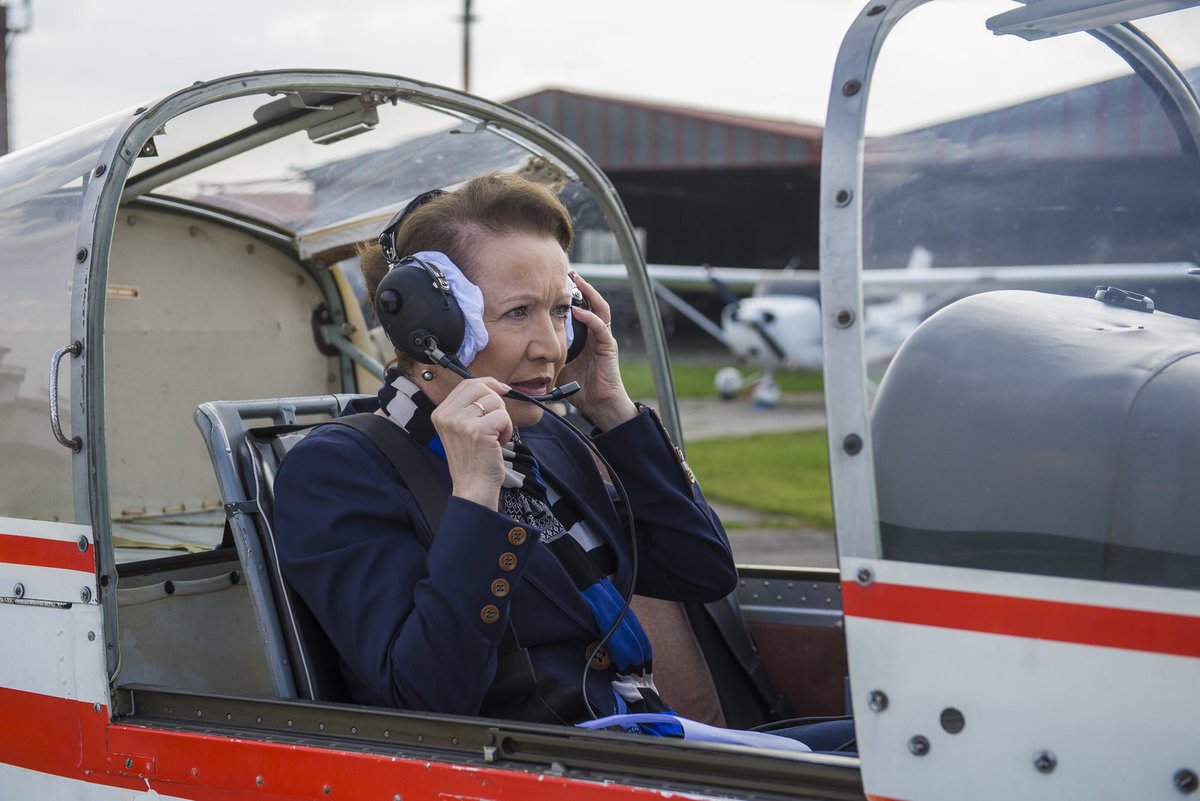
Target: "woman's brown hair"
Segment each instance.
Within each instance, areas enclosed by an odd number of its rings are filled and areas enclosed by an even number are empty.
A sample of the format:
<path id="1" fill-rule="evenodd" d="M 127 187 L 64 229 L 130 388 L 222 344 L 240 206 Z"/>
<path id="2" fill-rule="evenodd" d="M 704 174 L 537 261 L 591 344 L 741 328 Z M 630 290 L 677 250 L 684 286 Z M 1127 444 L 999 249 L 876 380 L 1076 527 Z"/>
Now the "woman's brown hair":
<path id="1" fill-rule="evenodd" d="M 456 190 L 439 195 L 409 213 L 396 233 L 396 253 L 400 257 L 422 251 L 438 251 L 444 253 L 470 278 L 487 267 L 476 262 L 476 254 L 486 237 L 519 234 L 552 237 L 567 252 L 575 235 L 568 211 L 554 194 L 541 185 L 509 173 L 492 173 L 472 178 Z M 370 300 L 373 305 L 376 289 L 389 268 L 378 244 L 370 240 L 357 248 Z"/>

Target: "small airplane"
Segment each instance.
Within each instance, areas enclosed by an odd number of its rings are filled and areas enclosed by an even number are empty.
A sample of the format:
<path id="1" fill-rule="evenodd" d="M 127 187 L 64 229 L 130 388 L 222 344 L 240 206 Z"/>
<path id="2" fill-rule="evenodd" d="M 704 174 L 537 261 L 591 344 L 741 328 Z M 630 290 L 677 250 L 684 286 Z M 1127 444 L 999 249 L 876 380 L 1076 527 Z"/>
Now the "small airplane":
<path id="1" fill-rule="evenodd" d="M 769 270 L 647 264 L 659 300 L 686 317 L 728 349 L 739 366 L 722 367 L 713 378 L 718 396 L 731 401 L 752 385 L 754 407 L 773 408 L 782 396 L 774 373 L 820 371 L 824 365 L 818 270 Z M 1170 287 L 1196 281 L 1195 263 L 1079 264 L 933 268 L 933 253 L 919 245 L 914 247 L 905 268 L 865 270 L 861 279 L 866 300 L 863 333 L 867 363 L 873 368 L 884 367 L 911 333 L 933 312 L 966 295 L 1001 289 L 1042 289 L 1090 297 L 1098 285 Z M 724 304 L 718 326 L 674 290 L 712 290 Z M 589 280 L 612 280 L 622 269 L 616 265 L 580 264 L 575 268 Z M 749 296 L 738 295 L 733 288 L 749 291 Z"/>
<path id="2" fill-rule="evenodd" d="M 820 297 L 831 481 L 839 568 L 741 566 L 738 601 L 757 645 L 754 667 L 804 716 L 855 714 L 858 758 L 340 704 L 321 692 L 324 668 L 275 568 L 259 490 L 291 424 L 327 418 L 344 399 L 378 388 L 377 359 L 354 291 L 353 248 L 372 239 L 406 198 L 486 170 L 506 169 L 593 194 L 624 258 L 666 425 L 680 438 L 669 363 L 650 274 L 609 180 L 567 139 L 504 105 L 403 77 L 329 70 L 258 72 L 205 81 L 0 158 L 0 785 L 6 798 L 149 801 L 150 799 L 1169 799 L 1200 793 L 1200 475 L 1198 321 L 1164 313 L 1133 292 L 1085 298 L 987 291 L 952 303 L 906 339 L 871 406 L 864 329 L 868 277 L 860 270 L 864 216 L 896 217 L 896 208 L 863 203 L 864 127 L 874 70 L 889 36 L 928 34 L 932 47 L 973 35 L 980 51 L 993 33 L 1046 39 L 1033 48 L 1071 70 L 1088 35 L 1154 102 L 1091 105 L 1106 121 L 1133 122 L 1134 174 L 1187 213 L 1141 215 L 1154 240 L 1194 247 L 1200 101 L 1171 56 L 1195 64 L 1199 39 L 1181 36 L 1158 41 L 1127 19 L 1168 10 L 1168 32 L 1195 25 L 1197 2 L 1042 0 L 985 19 L 947 3 L 898 25 L 920 2 L 870 3 L 852 22 L 836 63 L 823 147 Z M 1086 180 L 1036 208 L 1048 214 L 1125 209 L 1129 175 L 1079 151 L 1100 137 L 1054 135 Z M 904 170 L 915 179 L 955 157 L 974 175 L 998 152 L 1043 190 L 1062 188 L 1026 135 L 987 137 L 985 149 L 947 143 L 944 159 L 918 141 Z M 358 137 L 408 131 L 411 112 L 462 120 L 455 134 L 417 140 L 404 161 Z M 261 193 L 221 197 L 210 190 L 212 170 L 259 170 Z M 654 662 L 666 679 L 669 657 L 730 647 L 721 637 L 682 636 Z M 1024 186 L 993 179 L 973 185 L 989 202 L 1027 203 Z M 1038 238 L 1017 228 L 1004 236 L 1019 256 Z M 746 696 L 709 674 L 708 695 Z M 935 18 L 943 6 L 956 7 L 950 36 Z M 910 212 L 904 219 L 917 230 L 935 221 Z"/>

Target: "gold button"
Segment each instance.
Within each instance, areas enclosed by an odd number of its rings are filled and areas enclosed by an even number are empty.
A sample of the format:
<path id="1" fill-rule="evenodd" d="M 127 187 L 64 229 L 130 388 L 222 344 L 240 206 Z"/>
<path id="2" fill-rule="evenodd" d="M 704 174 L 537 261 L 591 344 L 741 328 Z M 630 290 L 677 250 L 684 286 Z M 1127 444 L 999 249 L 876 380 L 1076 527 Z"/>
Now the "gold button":
<path id="1" fill-rule="evenodd" d="M 497 606 L 489 604 L 482 608 L 480 614 L 481 619 L 484 623 L 491 624 L 497 622 L 500 616 L 500 612 Z"/>
<path id="2" fill-rule="evenodd" d="M 589 665 L 592 669 L 600 671 L 608 669 L 612 663 L 612 659 L 610 654 L 606 648 L 601 648 L 592 657 Z M 599 643 L 597 640 L 588 645 L 584 656 L 591 654 L 596 648 Z"/>
<path id="3" fill-rule="evenodd" d="M 508 533 L 508 541 L 515 546 L 520 546 L 525 542 L 528 536 L 526 530 L 520 527 L 513 527 Z"/>
<path id="4" fill-rule="evenodd" d="M 682 451 L 679 447 L 675 447 L 674 450 L 678 460 L 680 463 L 684 463 L 685 459 L 684 455 Z"/>
<path id="5" fill-rule="evenodd" d="M 504 597 L 508 595 L 510 590 L 510 585 L 508 581 L 504 579 L 497 579 L 492 582 L 491 589 L 492 594 L 497 597 Z"/>
<path id="6" fill-rule="evenodd" d="M 696 479 L 693 472 L 690 468 L 685 465 L 684 469 L 687 480 L 692 484 L 696 484 Z"/>
<path id="7" fill-rule="evenodd" d="M 515 569 L 518 561 L 516 555 L 510 552 L 504 552 L 499 559 L 499 565 L 500 569 L 506 572 L 510 572 Z"/>

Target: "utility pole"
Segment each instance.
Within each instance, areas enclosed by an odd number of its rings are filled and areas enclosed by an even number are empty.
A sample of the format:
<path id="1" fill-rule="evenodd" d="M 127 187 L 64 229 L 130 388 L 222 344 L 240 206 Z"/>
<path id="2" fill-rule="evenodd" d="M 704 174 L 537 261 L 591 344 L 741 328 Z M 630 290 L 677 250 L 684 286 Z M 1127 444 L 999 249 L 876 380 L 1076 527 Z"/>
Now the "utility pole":
<path id="1" fill-rule="evenodd" d="M 8 53 L 11 40 L 15 35 L 29 30 L 31 18 L 30 0 L 25 0 L 25 17 L 24 24 L 18 27 L 10 27 L 8 17 L 8 3 L 0 3 L 0 156 L 9 153 L 9 109 L 8 86 Z"/>
<path id="2" fill-rule="evenodd" d="M 478 19 L 472 15 L 471 10 L 472 0 L 464 0 L 464 13 L 461 19 L 463 26 L 463 87 L 464 91 L 470 91 L 470 25 Z"/>
<path id="3" fill-rule="evenodd" d="M 8 18 L 8 5 L 0 5 L 0 155 L 8 154 L 9 150 L 9 124 L 8 79 L 7 70 L 9 37 Z"/>

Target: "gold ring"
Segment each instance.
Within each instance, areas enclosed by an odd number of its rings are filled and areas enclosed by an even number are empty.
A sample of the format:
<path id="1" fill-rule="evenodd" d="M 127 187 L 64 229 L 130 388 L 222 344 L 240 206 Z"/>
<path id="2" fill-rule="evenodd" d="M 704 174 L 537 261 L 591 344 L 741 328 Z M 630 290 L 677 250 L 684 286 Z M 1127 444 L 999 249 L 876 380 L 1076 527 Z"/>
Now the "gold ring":
<path id="1" fill-rule="evenodd" d="M 486 415 L 487 411 L 483 405 L 479 400 L 472 401 L 472 403 L 475 406 L 480 410 L 481 416 Z"/>

